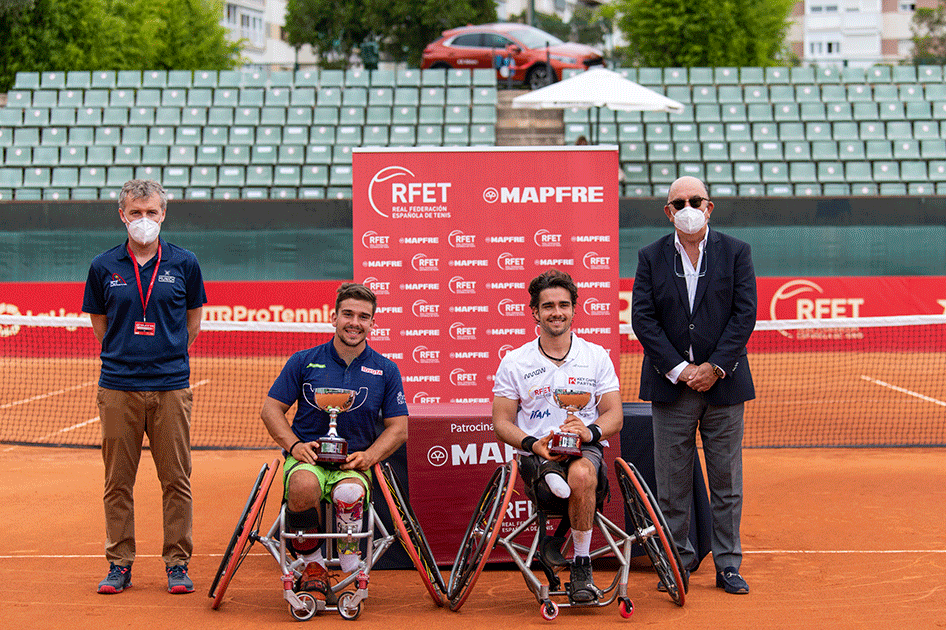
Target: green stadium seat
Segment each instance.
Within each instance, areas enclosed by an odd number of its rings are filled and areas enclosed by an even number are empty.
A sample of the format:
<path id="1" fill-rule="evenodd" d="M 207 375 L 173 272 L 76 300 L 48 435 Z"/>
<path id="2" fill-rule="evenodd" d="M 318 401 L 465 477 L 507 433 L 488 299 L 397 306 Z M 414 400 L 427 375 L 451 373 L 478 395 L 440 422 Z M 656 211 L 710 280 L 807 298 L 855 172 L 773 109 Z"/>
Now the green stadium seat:
<path id="1" fill-rule="evenodd" d="M 246 168 L 246 185 L 253 187 L 268 187 L 273 185 L 273 167 L 268 165 L 254 164 Z"/>
<path id="2" fill-rule="evenodd" d="M 223 126 L 210 125 L 203 128 L 202 139 L 202 145 L 226 145 L 228 142 L 229 131 L 227 126 Z"/>
<path id="3" fill-rule="evenodd" d="M 495 71 L 491 69 L 473 69 L 472 73 L 473 83 L 474 86 L 495 86 L 497 80 Z"/>
<path id="4" fill-rule="evenodd" d="M 743 103 L 743 91 L 741 86 L 735 85 L 721 85 L 717 87 L 716 101 L 722 104 L 733 103 Z"/>
<path id="5" fill-rule="evenodd" d="M 742 101 L 746 103 L 770 103 L 767 85 L 745 85 L 743 89 L 743 97 Z"/>
<path id="6" fill-rule="evenodd" d="M 724 161 L 729 160 L 729 151 L 728 144 L 724 142 L 702 142 L 701 147 L 702 159 L 707 162 L 718 161 Z"/>
<path id="7" fill-rule="evenodd" d="M 800 105 L 800 121 L 823 121 L 827 120 L 827 117 L 824 104 L 822 103 L 808 102 L 802 102 Z"/>
<path id="8" fill-rule="evenodd" d="M 897 65 L 891 67 L 891 81 L 896 84 L 911 83 L 915 83 L 917 80 L 916 66 L 910 65 Z"/>
<path id="9" fill-rule="evenodd" d="M 830 121 L 848 121 L 853 120 L 852 109 L 851 104 L 846 102 L 832 102 L 825 105 L 825 111 L 826 119 Z"/>
<path id="10" fill-rule="evenodd" d="M 168 158 L 168 164 L 173 165 L 196 165 L 196 146 L 174 146 L 169 147 Z"/>
<path id="11" fill-rule="evenodd" d="M 41 146 L 33 148 L 32 161 L 32 166 L 54 166 L 58 165 L 59 159 L 59 147 L 55 146 Z"/>
<path id="12" fill-rule="evenodd" d="M 135 126 L 151 126 L 155 124 L 155 109 L 150 107 L 136 107 L 129 110 L 128 124 Z"/>
<path id="13" fill-rule="evenodd" d="M 821 186 L 823 196 L 828 197 L 845 197 L 850 195 L 850 186 L 845 183 L 835 183 L 826 183 Z"/>
<path id="14" fill-rule="evenodd" d="M 473 72 L 469 69 L 462 68 L 460 69 L 451 69 L 447 71 L 446 76 L 447 86 L 460 87 L 466 87 L 468 90 L 473 84 Z"/>
<path id="15" fill-rule="evenodd" d="M 299 89 L 300 87 L 315 88 L 319 87 L 319 71 L 316 67 L 309 69 L 301 69 L 295 71 L 294 82 L 295 89 Z"/>
<path id="16" fill-rule="evenodd" d="M 900 180 L 907 182 L 927 182 L 927 162 L 918 160 L 904 160 L 899 163 L 900 173 Z"/>
<path id="17" fill-rule="evenodd" d="M 426 125 L 422 124 L 417 127 L 417 145 L 438 145 L 443 143 L 443 127 L 440 125 Z"/>
<path id="18" fill-rule="evenodd" d="M 758 162 L 738 162 L 733 164 L 733 178 L 735 183 L 757 183 L 761 182 L 761 171 Z"/>
<path id="19" fill-rule="evenodd" d="M 619 146 L 619 158 L 621 162 L 643 162 L 647 160 L 646 149 L 646 145 L 641 142 L 631 142 L 627 143 L 621 143 Z"/>
<path id="20" fill-rule="evenodd" d="M 822 194 L 821 186 L 817 184 L 807 183 L 793 185 L 793 193 L 795 197 L 816 196 L 821 196 Z"/>
<path id="21" fill-rule="evenodd" d="M 716 67 L 714 70 L 714 81 L 717 85 L 730 84 L 739 84 L 739 69 L 734 67 Z"/>
<path id="22" fill-rule="evenodd" d="M 355 87 L 367 88 L 370 84 L 370 75 L 369 71 L 359 68 L 347 69 L 344 74 L 344 84 L 346 88 Z"/>
<path id="23" fill-rule="evenodd" d="M 856 183 L 851 183 L 850 186 L 852 196 L 878 196 L 878 188 L 877 184 L 866 182 L 858 182 Z"/>
<path id="24" fill-rule="evenodd" d="M 814 68 L 810 67 L 797 66 L 790 68 L 790 82 L 797 84 L 813 84 L 815 81 L 815 77 Z"/>
<path id="25" fill-rule="evenodd" d="M 265 105 L 265 90 L 262 88 L 244 88 L 239 89 L 238 104 L 239 108 L 259 108 Z"/>
<path id="26" fill-rule="evenodd" d="M 167 86 L 167 72 L 159 70 L 150 70 L 142 72 L 141 86 L 145 88 L 163 88 Z"/>
<path id="27" fill-rule="evenodd" d="M 726 141 L 748 141 L 752 139 L 752 127 L 747 123 L 724 123 Z"/>
<path id="28" fill-rule="evenodd" d="M 842 68 L 835 66 L 827 65 L 816 68 L 815 73 L 815 81 L 818 83 L 836 83 L 841 80 Z"/>
<path id="29" fill-rule="evenodd" d="M 648 197 L 652 196 L 652 189 L 649 185 L 624 183 L 622 186 L 622 191 L 624 196 L 633 198 L 638 197 Z"/>
<path id="30" fill-rule="evenodd" d="M 846 140 L 838 143 L 838 157 L 842 160 L 865 160 L 865 146 L 864 141 L 856 140 Z"/>
<path id="31" fill-rule="evenodd" d="M 317 104 L 320 106 L 341 107 L 341 88 L 325 87 L 321 87 L 316 94 Z"/>
<path id="32" fill-rule="evenodd" d="M 188 91 L 182 88 L 166 88 L 160 91 L 161 96 L 160 105 L 163 107 L 182 107 L 187 105 Z"/>
<path id="33" fill-rule="evenodd" d="M 886 137 L 891 140 L 910 139 L 913 137 L 913 131 L 911 123 L 904 121 L 890 121 L 886 123 Z"/>
<path id="34" fill-rule="evenodd" d="M 163 126 L 153 126 L 148 129 L 148 144 L 157 145 L 170 146 L 174 144 L 175 138 L 175 130 L 173 127 Z M 123 141 L 125 141 L 125 137 L 123 134 Z"/>
<path id="35" fill-rule="evenodd" d="M 8 147 L 13 145 L 13 133 L 11 128 L 0 127 L 0 147 Z M 2 163 L 1 159 L 0 163 Z"/>
<path id="36" fill-rule="evenodd" d="M 755 143 L 750 141 L 748 142 L 729 142 L 729 159 L 734 162 L 752 161 L 756 161 Z"/>
<path id="37" fill-rule="evenodd" d="M 928 121 L 932 119 L 932 112 L 931 103 L 926 101 L 910 101 L 905 104 L 906 108 L 905 113 L 908 120 Z"/>
<path id="38" fill-rule="evenodd" d="M 10 107 L 0 108 L 0 126 L 11 128 L 20 127 L 23 123 L 23 111 L 24 110 Z"/>
<path id="39" fill-rule="evenodd" d="M 124 126 L 128 125 L 129 117 L 129 109 L 124 107 L 107 107 L 102 110 L 101 119 L 101 126 Z"/>
<path id="40" fill-rule="evenodd" d="M 463 106 L 455 105 L 453 106 L 447 106 L 443 113 L 444 115 L 443 122 L 446 124 L 453 124 L 470 125 L 470 106 Z"/>
<path id="41" fill-rule="evenodd" d="M 932 104 L 932 114 L 933 118 L 939 120 L 946 119 L 946 102 L 938 101 Z M 3 109 L 0 109 L 0 113 L 2 113 Z"/>
<path id="42" fill-rule="evenodd" d="M 740 83 L 745 84 L 762 84 L 765 80 L 764 68 L 760 67 L 742 67 L 740 70 Z"/>
<path id="43" fill-rule="evenodd" d="M 237 125 L 230 127 L 227 141 L 229 145 L 251 145 L 255 143 L 255 127 L 250 125 Z"/>
<path id="44" fill-rule="evenodd" d="M 866 83 L 865 68 L 846 66 L 841 69 L 841 81 L 844 83 Z"/>
<path id="45" fill-rule="evenodd" d="M 871 163 L 866 161 L 850 161 L 845 164 L 845 178 L 848 183 L 854 183 L 869 182 L 873 181 L 872 168 Z M 883 164 L 890 164 L 890 162 L 883 162 Z M 874 164 L 881 164 L 881 162 L 877 162 Z M 873 170 L 876 174 L 876 169 Z"/>
<path id="46" fill-rule="evenodd" d="M 784 84 L 789 82 L 790 69 L 785 67 L 765 67 L 765 82 L 768 84 Z"/>
<path id="47" fill-rule="evenodd" d="M 297 165 L 279 165 L 274 168 L 273 175 L 273 185 L 279 187 L 295 187 L 299 186 L 301 178 L 301 167 Z"/>
<path id="48" fill-rule="evenodd" d="M 946 84 L 942 83 L 932 83 L 924 86 L 924 92 L 925 100 L 932 102 L 937 101 L 942 101 L 946 100 Z"/>
<path id="49" fill-rule="evenodd" d="M 475 124 L 470 127 L 470 144 L 474 146 L 495 145 L 496 138 L 495 133 L 495 125 L 485 124 L 479 125 Z"/>
<path id="50" fill-rule="evenodd" d="M 372 87 L 368 92 L 368 106 L 392 107 L 394 101 L 394 89 L 389 87 Z"/>
<path id="51" fill-rule="evenodd" d="M 373 107 L 369 106 L 366 111 L 366 125 L 390 125 L 392 121 L 392 110 L 387 107 Z"/>
<path id="52" fill-rule="evenodd" d="M 766 184 L 765 189 L 765 195 L 771 197 L 788 197 L 793 196 L 794 187 L 788 184 Z"/>
<path id="53" fill-rule="evenodd" d="M 260 109 L 260 126 L 281 126 L 286 124 L 287 116 L 287 111 L 285 107 L 264 107 Z"/>
<path id="54" fill-rule="evenodd" d="M 18 201 L 38 201 L 43 199 L 42 192 L 43 192 L 41 188 L 31 188 L 21 187 L 13 191 L 14 199 Z"/>
<path id="55" fill-rule="evenodd" d="M 491 105 L 495 107 L 497 100 L 497 91 L 495 87 L 474 87 L 472 94 L 472 103 L 475 105 Z"/>
<path id="56" fill-rule="evenodd" d="M 817 174 L 819 183 L 845 183 L 844 167 L 842 163 L 838 161 L 825 161 L 817 163 Z"/>
<path id="57" fill-rule="evenodd" d="M 721 141 L 725 140 L 725 127 L 720 123 L 702 123 L 698 125 L 700 141 Z"/>
<path id="58" fill-rule="evenodd" d="M 40 88 L 40 82 L 39 73 L 35 72 L 17 72 L 15 76 L 14 85 L 14 90 L 24 90 L 28 91 L 37 90 Z"/>
<path id="59" fill-rule="evenodd" d="M 738 184 L 737 186 L 738 196 L 743 197 L 765 196 L 766 190 L 763 185 L 755 183 L 750 183 L 748 184 Z"/>
<path id="60" fill-rule="evenodd" d="M 917 139 L 933 139 L 940 138 L 940 125 L 937 121 L 929 120 L 922 120 L 913 123 L 913 137 Z"/>
<path id="61" fill-rule="evenodd" d="M 366 111 L 364 107 L 347 107 L 343 106 L 339 111 L 339 125 L 365 125 L 365 115 Z M 438 110 L 442 114 L 442 110 Z"/>
<path id="62" fill-rule="evenodd" d="M 61 146 L 67 144 L 68 140 L 67 127 L 46 127 L 41 129 L 41 145 L 50 145 Z"/>
<path id="63" fill-rule="evenodd" d="M 78 172 L 78 168 L 72 167 L 64 167 L 60 166 L 52 169 L 51 180 L 51 186 L 69 188 L 77 187 L 79 179 Z"/>
<path id="64" fill-rule="evenodd" d="M 33 161 L 32 155 L 33 153 L 33 147 L 14 146 L 7 149 L 4 164 L 8 166 L 14 166 L 27 167 L 32 165 Z"/>
<path id="65" fill-rule="evenodd" d="M 731 163 L 727 162 L 711 162 L 706 164 L 706 182 L 711 184 L 726 183 L 733 183 L 733 167 Z"/>
<path id="66" fill-rule="evenodd" d="M 695 104 L 704 103 L 719 103 L 715 85 L 695 85 L 692 87 L 691 102 Z"/>
<path id="67" fill-rule="evenodd" d="M 75 126 L 98 126 L 103 124 L 103 112 L 102 108 L 88 107 L 76 109 Z"/>
<path id="68" fill-rule="evenodd" d="M 288 145 L 284 143 L 284 144 L 278 147 L 277 158 L 277 164 L 297 164 L 302 165 L 305 161 L 305 150 L 304 145 Z"/>
<path id="69" fill-rule="evenodd" d="M 240 88 L 264 88 L 268 82 L 267 73 L 259 70 L 242 70 L 240 73 Z"/>
<path id="70" fill-rule="evenodd" d="M 663 82 L 663 68 L 646 67 L 636 68 L 637 74 L 636 78 L 625 77 L 642 85 L 652 87 L 661 86 Z M 622 77 L 624 71 L 631 70 L 629 69 L 622 68 Z"/>
<path id="71" fill-rule="evenodd" d="M 820 87 L 816 85 L 795 85 L 795 101 L 799 103 L 810 102 L 821 102 Z"/>
<path id="72" fill-rule="evenodd" d="M 106 168 L 99 166 L 87 166 L 79 168 L 79 186 L 99 188 L 106 186 Z"/>
<path id="73" fill-rule="evenodd" d="M 419 108 L 417 120 L 418 120 L 419 124 L 444 124 L 444 107 L 427 106 L 423 106 Z M 402 123 L 407 121 L 398 121 Z"/>
<path id="74" fill-rule="evenodd" d="M 671 184 L 677 177 L 676 165 L 672 162 L 656 163 L 650 163 L 650 179 L 652 184 Z"/>
<path id="75" fill-rule="evenodd" d="M 106 146 L 115 146 L 121 143 L 122 131 L 120 128 L 112 126 L 104 126 L 95 128 L 94 144 Z"/>
<path id="76" fill-rule="evenodd" d="M 23 111 L 23 126 L 38 127 L 42 127 L 49 124 L 50 116 L 50 110 L 46 108 L 30 108 Z"/>
<path id="77" fill-rule="evenodd" d="M 218 72 L 215 70 L 198 70 L 193 72 L 191 86 L 199 88 L 215 88 L 218 84 Z"/>
<path id="78" fill-rule="evenodd" d="M 420 104 L 420 94 L 418 90 L 413 88 L 395 88 L 394 95 L 394 107 L 418 107 Z"/>
<path id="79" fill-rule="evenodd" d="M 225 165 L 218 168 L 218 184 L 229 187 L 234 187 L 243 186 L 246 181 L 246 170 L 245 166 L 235 165 Z"/>
<path id="80" fill-rule="evenodd" d="M 899 182 L 885 182 L 880 184 L 879 189 L 879 194 L 882 196 L 905 196 L 907 193 L 907 187 L 905 183 Z"/>
<path id="81" fill-rule="evenodd" d="M 675 142 L 693 142 L 699 140 L 698 129 L 696 124 L 688 122 L 684 123 L 674 123 L 670 125 L 671 129 L 671 139 Z M 621 133 L 621 137 L 623 140 L 623 133 Z"/>
<path id="82" fill-rule="evenodd" d="M 84 90 L 66 89 L 58 91 L 58 104 L 51 105 L 50 107 L 71 108 L 75 108 L 82 107 L 84 103 Z"/>
<path id="83" fill-rule="evenodd" d="M 140 89 L 136 91 L 135 102 L 135 107 L 142 107 L 154 108 L 161 105 L 162 91 L 158 89 Z"/>
<path id="84" fill-rule="evenodd" d="M 882 139 L 886 138 L 885 124 L 883 122 L 875 121 L 867 121 L 859 123 L 859 134 L 861 139 Z"/>
<path id="85" fill-rule="evenodd" d="M 357 87 L 345 88 L 342 97 L 342 107 L 360 107 L 365 108 L 368 104 L 368 92 L 366 88 Z"/>
<path id="86" fill-rule="evenodd" d="M 399 86 L 420 87 L 421 71 L 418 69 L 401 69 L 396 72 L 395 85 Z"/>
<path id="87" fill-rule="evenodd" d="M 698 142 L 677 142 L 672 144 L 673 150 L 673 157 L 678 162 L 697 162 L 701 161 L 701 144 Z"/>
<path id="88" fill-rule="evenodd" d="M 688 82 L 693 85 L 708 84 L 712 84 L 714 81 L 713 72 L 713 68 L 705 67 L 690 67 L 689 72 Z M 633 81 L 633 78 L 629 79 Z"/>
<path id="89" fill-rule="evenodd" d="M 113 156 L 113 163 L 117 165 L 139 165 L 142 161 L 142 147 L 137 145 L 119 145 L 114 148 Z"/>
<path id="90" fill-rule="evenodd" d="M 329 185 L 337 187 L 352 186 L 352 167 L 348 165 L 338 164 L 332 166 L 329 171 Z"/>
<path id="91" fill-rule="evenodd" d="M 272 87 L 264 90 L 263 102 L 265 107 L 280 108 L 285 108 L 291 105 L 291 90 L 286 87 Z"/>
<path id="92" fill-rule="evenodd" d="M 846 88 L 846 100 L 851 103 L 866 102 L 873 102 L 873 94 L 870 86 L 864 85 L 848 85 Z"/>
<path id="93" fill-rule="evenodd" d="M 419 112 L 417 107 L 408 106 L 406 107 L 396 107 L 391 110 L 391 123 L 398 125 L 416 125 L 419 121 Z M 568 130 L 566 125 L 566 135 Z"/>
<path id="94" fill-rule="evenodd" d="M 927 182 L 912 182 L 907 184 L 907 194 L 911 196 L 927 196 L 937 194 L 932 183 Z"/>
<path id="95" fill-rule="evenodd" d="M 336 107 L 316 107 L 313 111 L 312 123 L 315 125 L 335 125 L 339 124 L 339 109 Z"/>
<path id="96" fill-rule="evenodd" d="M 97 91 L 105 91 L 113 89 L 116 87 L 116 71 L 95 71 L 90 73 L 90 80 L 89 85 L 85 88 L 88 92 L 90 88 Z"/>
<path id="97" fill-rule="evenodd" d="M 389 127 L 386 125 L 368 125 L 363 128 L 363 144 L 366 146 L 384 146 L 388 145 Z M 467 142 L 468 142 L 469 132 L 467 126 L 466 131 Z"/>
<path id="98" fill-rule="evenodd" d="M 794 87 L 788 85 L 769 85 L 769 97 L 771 102 L 775 104 L 788 103 L 796 103 Z"/>
<path id="99" fill-rule="evenodd" d="M 218 88 L 213 91 L 213 100 L 212 105 L 216 107 L 235 108 L 239 103 L 239 90 L 235 88 Z"/>
<path id="100" fill-rule="evenodd" d="M 674 160 L 674 148 L 672 144 L 668 142 L 649 142 L 647 145 L 647 160 L 651 162 L 668 162 Z"/>
<path id="101" fill-rule="evenodd" d="M 943 81 L 943 77 L 942 66 L 922 65 L 917 67 L 916 71 L 917 73 L 917 81 L 926 83 L 927 82 L 932 82 L 937 83 Z"/>
<path id="102" fill-rule="evenodd" d="M 733 184 L 719 183 L 720 184 L 715 184 L 710 187 L 710 192 L 713 197 L 737 197 L 737 189 Z"/>
<path id="103" fill-rule="evenodd" d="M 446 98 L 445 103 L 447 106 L 456 105 L 468 106 L 472 104 L 472 94 L 469 88 L 461 87 L 448 87 L 446 91 Z"/>
<path id="104" fill-rule="evenodd" d="M 465 146 L 469 145 L 469 125 L 452 125 L 448 124 L 443 126 L 443 144 L 446 146 Z"/>
<path id="105" fill-rule="evenodd" d="M 75 126 L 76 118 L 76 109 L 72 108 L 57 108 L 50 110 L 50 125 L 55 126 Z"/>
<path id="106" fill-rule="evenodd" d="M 946 140 L 940 139 L 936 139 L 934 140 L 921 140 L 920 144 L 921 152 L 921 157 L 924 159 L 946 159 Z"/>
<path id="107" fill-rule="evenodd" d="M 897 160 L 914 160 L 920 158 L 920 145 L 918 140 L 898 140 L 893 142 L 893 157 Z"/>
<path id="108" fill-rule="evenodd" d="M 282 128 L 281 136 L 283 145 L 304 145 L 308 144 L 309 136 L 309 130 L 307 126 L 301 125 L 288 125 Z"/>
<path id="109" fill-rule="evenodd" d="M 642 124 L 638 123 L 625 123 L 618 125 L 618 137 L 620 142 L 639 141 L 643 141 L 644 137 L 644 128 Z"/>
<path id="110" fill-rule="evenodd" d="M 663 123 L 651 123 L 645 125 L 645 137 L 648 142 L 653 142 L 666 141 L 670 140 L 672 128 L 671 125 Z"/>
<path id="111" fill-rule="evenodd" d="M 795 161 L 788 163 L 789 171 L 789 180 L 793 183 L 802 183 L 807 184 L 816 183 L 818 180 L 816 173 L 816 168 L 814 163 L 809 161 Z"/>
<path id="112" fill-rule="evenodd" d="M 688 85 L 671 85 L 666 88 L 665 96 L 684 104 L 691 103 L 692 101 L 691 90 Z"/>
<path id="113" fill-rule="evenodd" d="M 701 162 L 686 162 L 678 164 L 678 176 L 688 176 L 695 177 L 701 180 L 705 180 L 705 173 L 704 164 Z"/>
<path id="114" fill-rule="evenodd" d="M 432 87 L 426 86 L 420 90 L 420 105 L 436 106 L 443 107 L 446 103 L 446 92 L 445 88 L 439 87 Z M 402 103 L 397 103 L 397 94 L 396 96 L 396 104 L 404 104 Z"/>
<path id="115" fill-rule="evenodd" d="M 757 142 L 755 153 L 760 161 L 782 161 L 784 158 L 783 154 L 782 143 L 778 142 Z"/>
<path id="116" fill-rule="evenodd" d="M 946 182 L 946 161 L 934 160 L 928 161 L 928 177 L 930 181 L 941 182 Z M 938 188 L 937 192 L 939 192 L 939 185 L 937 185 Z"/>
<path id="117" fill-rule="evenodd" d="M 416 143 L 416 128 L 414 125 L 394 124 L 390 127 L 389 134 L 389 144 L 392 146 L 414 146 Z"/>
<path id="118" fill-rule="evenodd" d="M 169 163 L 169 146 L 149 146 L 151 145 L 141 147 L 141 154 L 142 156 L 141 163 L 149 165 L 165 165 Z"/>
<path id="119" fill-rule="evenodd" d="M 10 90 L 7 94 L 7 104 L 5 108 L 0 108 L 0 112 L 11 110 L 20 110 L 31 107 L 32 103 L 32 92 L 28 90 Z M 22 112 L 20 111 L 21 116 L 22 118 Z"/>
<path id="120" fill-rule="evenodd" d="M 747 120 L 746 107 L 742 104 L 724 104 L 719 106 L 722 122 L 729 122 L 736 121 L 743 122 Z"/>
<path id="121" fill-rule="evenodd" d="M 353 146 L 357 146 L 361 144 L 362 140 L 362 129 L 360 125 L 341 125 L 336 128 L 335 145 Z"/>
<path id="122" fill-rule="evenodd" d="M 880 84 L 874 86 L 873 93 L 874 97 L 874 101 L 881 102 L 898 102 L 900 98 L 900 94 L 897 86 L 892 84 Z"/>
<path id="123" fill-rule="evenodd" d="M 53 90 L 64 89 L 66 86 L 66 72 L 59 72 L 53 71 L 51 72 L 42 72 L 40 75 L 40 89 L 47 90 Z"/>
<path id="124" fill-rule="evenodd" d="M 309 130 L 309 144 L 332 145 L 335 140 L 335 126 L 319 126 L 313 125 Z"/>
<path id="125" fill-rule="evenodd" d="M 155 110 L 155 117 L 154 115 L 155 124 L 167 126 L 176 126 L 181 125 L 182 108 L 178 107 L 160 107 Z"/>
<path id="126" fill-rule="evenodd" d="M 805 138 L 810 141 L 821 140 L 828 140 L 832 139 L 832 128 L 830 124 L 825 122 L 809 122 L 805 124 Z"/>
<path id="127" fill-rule="evenodd" d="M 695 113 L 694 118 L 697 123 L 709 122 L 720 122 L 722 119 L 720 106 L 716 104 L 705 104 L 697 104 L 694 109 Z"/>
<path id="128" fill-rule="evenodd" d="M 900 101 L 906 103 L 925 100 L 923 86 L 919 84 L 911 84 L 909 85 L 900 85 L 898 92 Z"/>
<path id="129" fill-rule="evenodd" d="M 314 88 L 308 87 L 301 88 L 297 87 L 292 90 L 291 89 L 289 107 L 292 108 L 310 108 L 315 106 L 316 102 L 316 93 Z"/>
<path id="130" fill-rule="evenodd" d="M 287 109 L 286 118 L 286 125 L 311 125 L 313 121 L 313 108 L 297 107 L 291 107 Z"/>
<path id="131" fill-rule="evenodd" d="M 421 71 L 421 87 L 445 87 L 447 80 L 447 74 L 445 69 L 439 68 L 434 69 L 432 68 Z"/>
<path id="132" fill-rule="evenodd" d="M 666 68 L 663 68 L 663 74 L 662 81 L 663 85 L 686 85 L 688 82 L 688 76 L 687 69 L 682 67 L 670 67 Z"/>
<path id="133" fill-rule="evenodd" d="M 61 147 L 59 151 L 59 164 L 65 166 L 82 166 L 86 164 L 86 147 L 73 147 Z"/>
<path id="134" fill-rule="evenodd" d="M 818 141 L 811 141 L 811 151 L 812 159 L 819 161 L 831 161 L 839 159 L 838 148 L 838 144 L 833 141 L 818 140 Z"/>
<path id="135" fill-rule="evenodd" d="M 472 105 L 470 115 L 470 120 L 472 124 L 480 124 L 495 125 L 497 118 L 497 113 L 495 105 Z"/>
<path id="136" fill-rule="evenodd" d="M 859 139 L 859 135 L 858 124 L 852 121 L 841 121 L 832 123 L 832 137 L 836 140 L 855 140 Z"/>
<path id="137" fill-rule="evenodd" d="M 328 176 L 329 170 L 327 166 L 323 165 L 306 165 L 301 171 L 300 176 L 301 186 L 328 186 Z"/>

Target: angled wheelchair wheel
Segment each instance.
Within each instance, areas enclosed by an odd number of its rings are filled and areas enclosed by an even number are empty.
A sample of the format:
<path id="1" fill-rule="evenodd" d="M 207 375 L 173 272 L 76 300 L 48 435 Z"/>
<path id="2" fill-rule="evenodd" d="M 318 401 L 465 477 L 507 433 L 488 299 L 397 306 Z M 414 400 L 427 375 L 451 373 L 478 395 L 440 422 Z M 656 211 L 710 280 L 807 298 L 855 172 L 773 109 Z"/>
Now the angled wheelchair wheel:
<path id="1" fill-rule="evenodd" d="M 208 594 L 214 601 L 211 608 L 218 609 L 221 604 L 228 585 L 254 542 L 257 534 L 264 506 L 271 485 L 279 466 L 278 458 L 262 467 L 253 486 L 222 559 Z"/>
<path id="2" fill-rule="evenodd" d="M 518 470 L 518 463 L 514 460 L 497 468 L 477 505 L 452 568 L 448 585 L 449 607 L 454 611 L 459 610 L 468 597 L 494 546 L 513 492 Z"/>
<path id="3" fill-rule="evenodd" d="M 432 599 L 437 606 L 443 606 L 444 596 L 448 591 L 420 524 L 393 469 L 388 462 L 374 465 L 374 470 L 402 545 L 411 559 Z"/>
<path id="4" fill-rule="evenodd" d="M 633 521 L 636 531 L 637 541 L 645 550 L 662 582 L 668 587 L 667 591 L 673 601 L 680 606 L 684 606 L 686 589 L 681 570 L 682 565 L 676 545 L 654 497 L 637 469 L 618 457 L 615 466 L 617 479 L 625 502 L 625 506 Z"/>

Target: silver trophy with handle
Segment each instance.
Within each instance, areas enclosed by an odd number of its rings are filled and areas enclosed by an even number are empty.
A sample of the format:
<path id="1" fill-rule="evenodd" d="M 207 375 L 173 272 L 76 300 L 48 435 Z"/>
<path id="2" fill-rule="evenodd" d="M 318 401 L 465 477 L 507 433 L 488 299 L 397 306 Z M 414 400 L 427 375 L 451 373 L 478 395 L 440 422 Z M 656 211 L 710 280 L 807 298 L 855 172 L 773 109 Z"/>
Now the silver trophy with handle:
<path id="1" fill-rule="evenodd" d="M 578 389 L 574 387 L 557 387 L 553 389 L 553 397 L 557 404 L 569 414 L 576 414 L 590 404 L 593 397 L 591 392 Z M 549 443 L 549 452 L 558 455 L 581 456 L 581 439 L 577 434 L 563 431 L 559 431 L 554 433 Z"/>
<path id="2" fill-rule="evenodd" d="M 330 415 L 328 435 L 317 440 L 318 446 L 317 450 L 318 460 L 321 461 L 337 463 L 346 461 L 348 453 L 348 445 L 347 440 L 339 436 L 337 430 L 337 415 L 352 410 L 357 394 L 355 390 L 335 388 L 314 388 L 312 397 L 315 406 Z"/>

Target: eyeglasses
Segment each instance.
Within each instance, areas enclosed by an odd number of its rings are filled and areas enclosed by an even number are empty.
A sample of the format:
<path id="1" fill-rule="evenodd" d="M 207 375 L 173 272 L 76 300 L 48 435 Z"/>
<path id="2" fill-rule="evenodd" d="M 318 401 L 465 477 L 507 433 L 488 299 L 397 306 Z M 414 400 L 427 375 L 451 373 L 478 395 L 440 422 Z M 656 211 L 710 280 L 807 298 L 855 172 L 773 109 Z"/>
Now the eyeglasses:
<path id="1" fill-rule="evenodd" d="M 668 203 L 677 210 L 682 210 L 688 202 L 691 207 L 695 208 L 699 208 L 704 201 L 709 201 L 709 199 L 701 196 L 694 196 L 688 199 L 675 199 Z"/>
<path id="2" fill-rule="evenodd" d="M 685 278 L 689 275 L 694 275 L 692 274 L 687 274 L 683 267 L 681 256 L 678 252 L 674 258 L 674 272 L 677 278 Z M 702 257 L 702 261 L 701 268 L 696 272 L 696 276 L 699 278 L 705 277 L 707 270 L 707 254 L 704 250 Z"/>

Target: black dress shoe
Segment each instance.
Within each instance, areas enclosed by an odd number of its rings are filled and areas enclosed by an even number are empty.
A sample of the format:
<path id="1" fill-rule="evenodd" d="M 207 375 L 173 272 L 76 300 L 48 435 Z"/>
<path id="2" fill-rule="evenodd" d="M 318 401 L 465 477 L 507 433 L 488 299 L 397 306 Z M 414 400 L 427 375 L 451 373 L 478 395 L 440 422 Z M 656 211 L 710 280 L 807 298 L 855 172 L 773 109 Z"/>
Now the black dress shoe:
<path id="1" fill-rule="evenodd" d="M 687 594 L 688 592 L 688 586 L 690 574 L 689 570 L 685 569 L 681 571 L 681 576 L 684 586 L 684 593 Z M 657 585 L 657 590 L 660 592 L 667 592 L 667 588 L 661 579 Z"/>
<path id="2" fill-rule="evenodd" d="M 716 574 L 716 584 L 717 588 L 724 588 L 727 593 L 734 594 L 749 594 L 749 586 L 739 573 L 734 567 L 728 567 Z"/>

